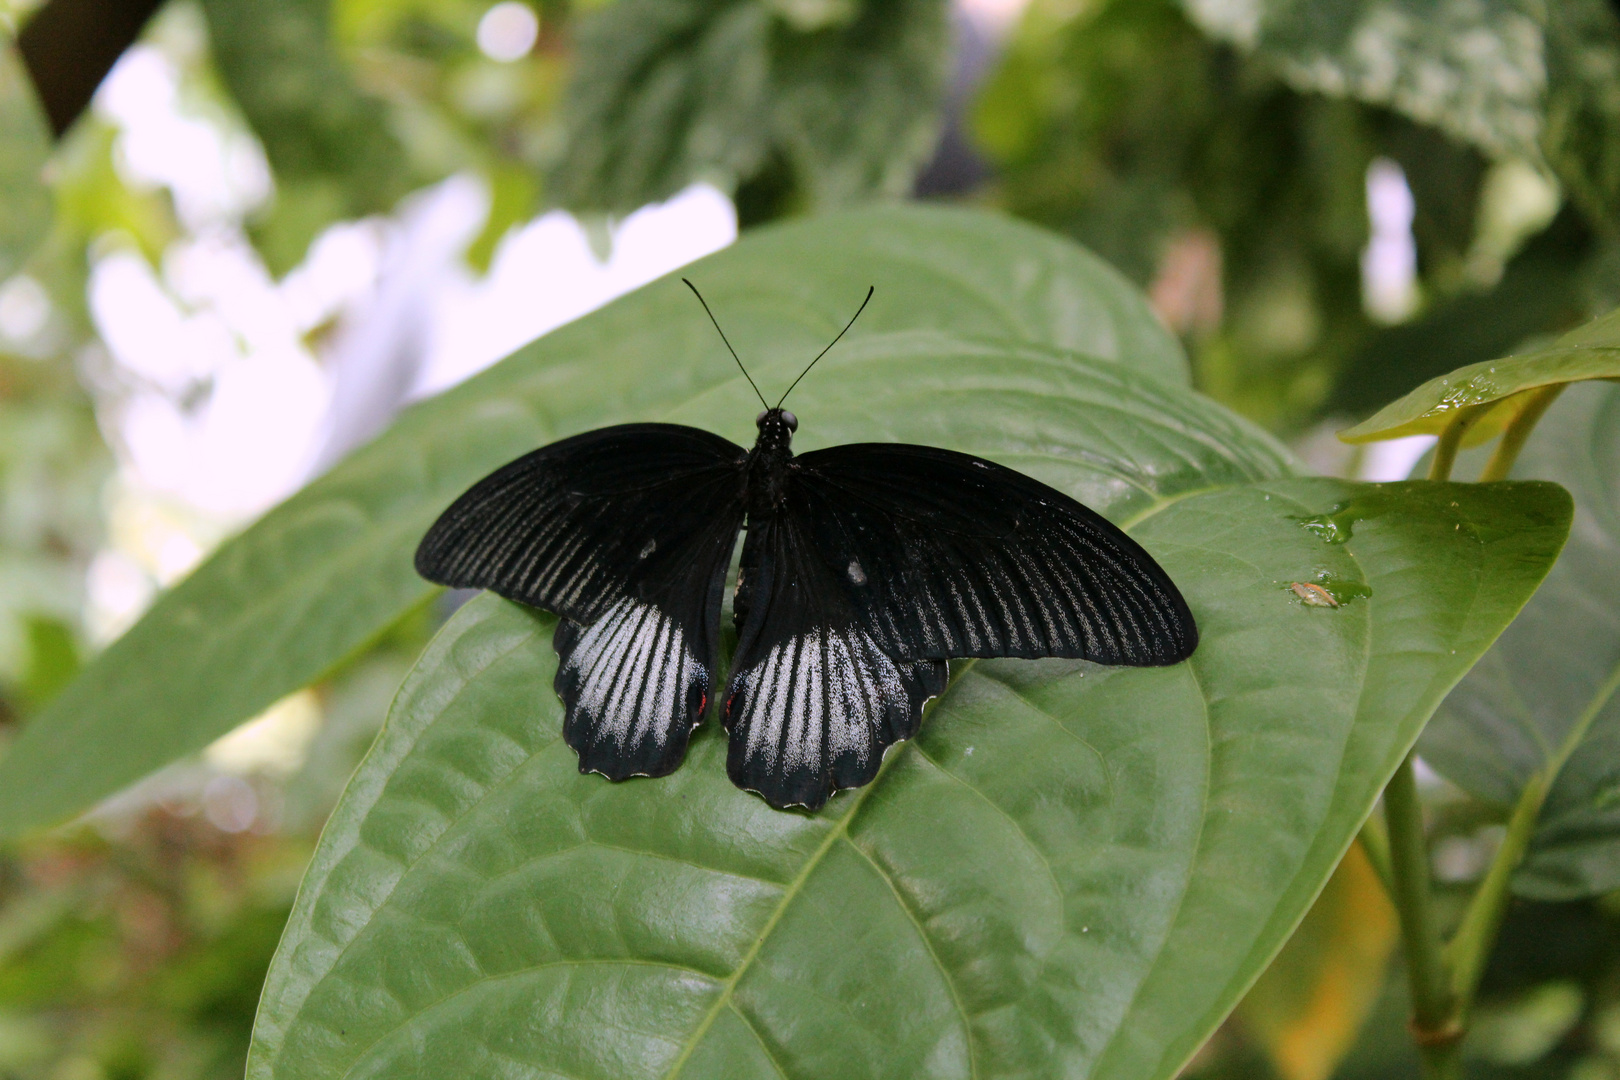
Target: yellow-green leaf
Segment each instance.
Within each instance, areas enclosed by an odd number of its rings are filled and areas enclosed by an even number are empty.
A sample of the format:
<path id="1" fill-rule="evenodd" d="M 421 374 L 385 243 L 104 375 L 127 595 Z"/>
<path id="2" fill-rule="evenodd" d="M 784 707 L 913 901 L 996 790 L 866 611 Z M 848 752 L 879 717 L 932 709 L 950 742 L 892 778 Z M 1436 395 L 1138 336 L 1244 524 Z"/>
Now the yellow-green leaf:
<path id="1" fill-rule="evenodd" d="M 1371 418 L 1339 434 L 1348 443 L 1366 443 L 1419 434 L 1440 434 L 1464 408 L 1490 406 L 1464 438 L 1463 445 L 1481 444 L 1499 433 L 1535 399 L 1535 392 L 1548 387 L 1595 379 L 1620 379 L 1620 308 L 1562 336 L 1549 347 L 1522 354 L 1465 366 L 1426 383 L 1379 411 Z"/>

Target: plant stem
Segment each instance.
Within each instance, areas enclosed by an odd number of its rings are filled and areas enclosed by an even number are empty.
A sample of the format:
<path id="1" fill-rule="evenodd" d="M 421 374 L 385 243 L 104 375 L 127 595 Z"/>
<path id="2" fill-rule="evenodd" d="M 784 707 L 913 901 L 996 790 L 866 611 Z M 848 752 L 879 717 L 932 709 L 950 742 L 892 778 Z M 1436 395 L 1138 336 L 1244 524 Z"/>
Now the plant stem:
<path id="1" fill-rule="evenodd" d="M 1393 898 L 1399 917 L 1408 972 L 1413 1009 L 1409 1027 L 1421 1053 L 1426 1080 L 1456 1080 L 1461 1074 L 1458 1042 L 1463 1031 L 1457 1022 L 1455 1000 L 1431 900 L 1427 846 L 1411 753 L 1401 763 L 1383 793 L 1388 830 Z"/>
<path id="2" fill-rule="evenodd" d="M 1474 892 L 1461 924 L 1445 950 L 1445 958 L 1451 971 L 1451 987 L 1456 1006 L 1457 1024 L 1465 1027 L 1485 963 L 1497 939 L 1510 896 L 1511 879 L 1527 850 L 1550 785 L 1545 774 L 1538 770 L 1525 786 L 1510 818 L 1505 836 L 1484 878 Z"/>
<path id="3" fill-rule="evenodd" d="M 1443 431 L 1435 448 L 1428 479 L 1438 481 L 1449 480 L 1462 439 L 1495 402 L 1488 403 L 1466 407 L 1458 412 Z"/>
<path id="4" fill-rule="evenodd" d="M 1558 383 L 1525 392 L 1523 406 L 1504 431 L 1492 456 L 1479 477 L 1480 482 L 1500 481 L 1507 478 L 1527 438 L 1545 412 L 1568 384 Z"/>
<path id="5" fill-rule="evenodd" d="M 1593 723 L 1620 690 L 1620 665 L 1615 665 L 1566 734 L 1556 753 L 1528 779 L 1509 819 L 1506 834 L 1484 878 L 1476 890 L 1456 934 L 1447 947 L 1445 959 L 1450 967 L 1459 1023 L 1466 1023 L 1484 966 L 1495 943 L 1510 896 L 1511 877 L 1523 859 L 1533 837 L 1541 809 L 1559 773 L 1584 740 Z"/>
<path id="6" fill-rule="evenodd" d="M 1387 893 L 1393 896 L 1394 888 L 1391 864 L 1389 835 L 1383 821 L 1376 814 L 1366 819 L 1359 834 L 1359 839 L 1370 864 L 1380 879 Z"/>

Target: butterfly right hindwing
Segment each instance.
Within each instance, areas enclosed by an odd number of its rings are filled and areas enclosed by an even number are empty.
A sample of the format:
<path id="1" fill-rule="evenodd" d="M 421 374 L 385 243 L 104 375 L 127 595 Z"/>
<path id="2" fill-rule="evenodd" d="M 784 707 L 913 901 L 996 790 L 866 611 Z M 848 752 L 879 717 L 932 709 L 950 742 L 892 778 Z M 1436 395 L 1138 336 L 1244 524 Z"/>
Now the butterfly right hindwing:
<path id="1" fill-rule="evenodd" d="M 862 786 L 875 776 L 887 746 L 916 734 L 923 706 L 946 686 L 947 666 L 943 660 L 908 660 L 891 657 L 865 629 L 808 544 L 798 521 L 786 514 L 749 522 L 736 605 L 742 629 L 721 713 L 729 734 L 728 775 L 738 786 L 758 793 L 777 809 L 795 805 L 818 810 L 835 789 Z"/>

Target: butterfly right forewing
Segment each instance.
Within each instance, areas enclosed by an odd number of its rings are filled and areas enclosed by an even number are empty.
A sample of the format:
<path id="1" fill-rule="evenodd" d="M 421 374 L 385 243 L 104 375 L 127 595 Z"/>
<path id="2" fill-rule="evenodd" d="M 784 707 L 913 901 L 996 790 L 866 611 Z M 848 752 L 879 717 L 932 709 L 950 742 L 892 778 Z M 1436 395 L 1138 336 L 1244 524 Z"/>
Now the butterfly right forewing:
<path id="1" fill-rule="evenodd" d="M 1005 466 L 941 448 L 903 444 L 848 444 L 804 454 L 793 462 L 793 506 L 813 532 L 813 546 L 835 582 L 878 640 L 894 655 L 910 657 L 1064 657 L 1135 666 L 1172 665 L 1190 656 L 1198 641 L 1197 627 L 1182 595 L 1159 564 L 1123 531 L 1070 497 Z"/>

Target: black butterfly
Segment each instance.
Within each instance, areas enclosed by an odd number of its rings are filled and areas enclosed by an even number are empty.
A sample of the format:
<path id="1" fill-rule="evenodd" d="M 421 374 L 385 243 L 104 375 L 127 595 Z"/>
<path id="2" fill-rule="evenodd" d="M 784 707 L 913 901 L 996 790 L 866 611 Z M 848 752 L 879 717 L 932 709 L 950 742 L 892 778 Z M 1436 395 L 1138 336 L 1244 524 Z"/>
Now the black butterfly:
<path id="1" fill-rule="evenodd" d="M 820 808 L 833 791 L 870 782 L 888 745 L 916 734 L 924 704 L 946 687 L 948 657 L 1065 657 L 1136 666 L 1169 665 L 1189 657 L 1197 643 L 1196 625 L 1178 589 L 1147 552 L 1106 520 L 1053 488 L 994 463 L 945 449 L 905 444 L 849 444 L 795 456 L 789 446 L 798 420 L 780 405 L 758 415 L 759 436 L 751 452 L 700 428 L 654 423 L 615 425 L 564 439 L 515 460 L 471 487 L 436 521 L 417 549 L 415 568 L 427 579 L 454 587 L 477 587 L 558 614 L 556 689 L 567 707 L 563 733 L 586 771 L 617 779 L 668 774 L 678 766 L 709 701 L 719 660 L 723 587 L 738 531 L 747 528 L 733 610 L 739 638 L 722 706 L 731 781 L 777 807 Z"/>

